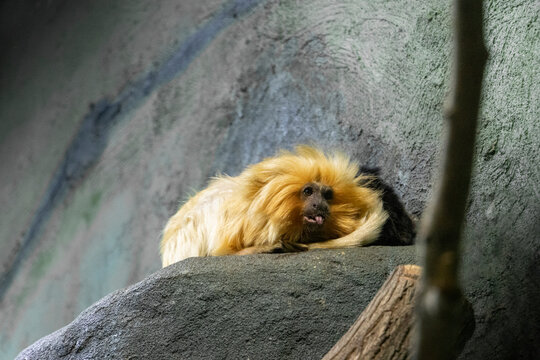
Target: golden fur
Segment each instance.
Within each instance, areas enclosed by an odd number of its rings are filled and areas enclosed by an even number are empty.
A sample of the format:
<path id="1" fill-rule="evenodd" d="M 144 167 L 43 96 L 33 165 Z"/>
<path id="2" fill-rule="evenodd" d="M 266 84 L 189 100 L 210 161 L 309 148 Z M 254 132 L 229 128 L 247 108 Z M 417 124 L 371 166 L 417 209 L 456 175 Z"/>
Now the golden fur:
<path id="1" fill-rule="evenodd" d="M 278 249 L 286 251 L 320 248 L 335 248 L 367 245 L 376 240 L 388 216 L 383 207 L 380 193 L 362 185 L 368 180 L 363 176 L 357 176 L 359 166 L 341 154 L 327 156 L 317 149 L 306 146 L 299 146 L 294 153 L 283 151 L 278 155 L 248 167 L 237 177 L 220 176 L 213 179 L 207 188 L 188 200 L 168 222 L 164 230 L 161 245 L 162 263 L 164 267 L 188 257 L 268 252 Z M 329 202 L 329 215 L 315 236 L 305 228 L 301 190 L 308 183 L 322 184 L 333 189 L 333 197 Z"/>

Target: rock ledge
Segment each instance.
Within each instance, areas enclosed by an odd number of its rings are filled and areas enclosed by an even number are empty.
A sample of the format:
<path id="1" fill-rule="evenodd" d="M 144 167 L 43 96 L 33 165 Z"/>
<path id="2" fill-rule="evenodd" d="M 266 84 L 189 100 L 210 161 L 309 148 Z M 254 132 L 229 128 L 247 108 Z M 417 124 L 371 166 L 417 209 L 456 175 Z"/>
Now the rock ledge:
<path id="1" fill-rule="evenodd" d="M 396 265 L 416 262 L 416 247 L 374 247 L 319 251 L 290 254 L 274 254 L 236 257 L 191 258 L 161 270 L 141 282 L 108 295 L 84 311 L 69 325 L 41 339 L 20 353 L 16 359 L 113 359 L 174 358 L 205 359 L 222 358 L 277 359 L 308 359 L 321 358 L 351 325 L 368 303 Z"/>

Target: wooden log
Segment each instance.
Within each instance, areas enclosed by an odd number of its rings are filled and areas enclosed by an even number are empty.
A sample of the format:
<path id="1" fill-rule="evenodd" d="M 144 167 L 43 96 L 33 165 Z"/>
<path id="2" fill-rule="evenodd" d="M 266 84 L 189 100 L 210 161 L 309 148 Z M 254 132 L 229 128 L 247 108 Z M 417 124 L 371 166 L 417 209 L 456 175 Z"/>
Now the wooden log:
<path id="1" fill-rule="evenodd" d="M 396 267 L 367 307 L 348 331 L 325 356 L 322 360 L 359 359 L 410 359 L 410 344 L 412 333 L 413 317 L 415 301 L 415 293 L 418 287 L 421 269 L 418 265 L 401 265 Z"/>

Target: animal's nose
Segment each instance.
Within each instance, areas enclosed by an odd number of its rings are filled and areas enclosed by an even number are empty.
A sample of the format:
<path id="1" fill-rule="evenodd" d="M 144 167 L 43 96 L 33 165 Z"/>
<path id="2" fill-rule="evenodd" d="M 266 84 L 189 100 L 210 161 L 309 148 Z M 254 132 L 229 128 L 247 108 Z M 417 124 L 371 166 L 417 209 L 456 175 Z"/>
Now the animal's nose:
<path id="1" fill-rule="evenodd" d="M 320 206 L 316 203 L 313 203 L 312 205 L 314 209 L 318 209 L 319 207 Z"/>

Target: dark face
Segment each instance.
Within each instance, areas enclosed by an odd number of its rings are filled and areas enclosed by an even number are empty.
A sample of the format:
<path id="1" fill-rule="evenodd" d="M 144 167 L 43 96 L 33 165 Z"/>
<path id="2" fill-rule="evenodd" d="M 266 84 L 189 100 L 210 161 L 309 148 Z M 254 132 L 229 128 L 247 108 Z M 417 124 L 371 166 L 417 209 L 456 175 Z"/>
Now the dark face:
<path id="1" fill-rule="evenodd" d="M 329 210 L 329 204 L 333 197 L 333 192 L 331 188 L 322 184 L 312 183 L 308 183 L 301 189 L 301 198 L 303 202 L 303 219 L 304 225 L 307 229 L 314 230 L 321 229 L 330 213 Z"/>

